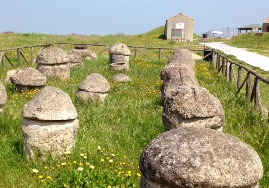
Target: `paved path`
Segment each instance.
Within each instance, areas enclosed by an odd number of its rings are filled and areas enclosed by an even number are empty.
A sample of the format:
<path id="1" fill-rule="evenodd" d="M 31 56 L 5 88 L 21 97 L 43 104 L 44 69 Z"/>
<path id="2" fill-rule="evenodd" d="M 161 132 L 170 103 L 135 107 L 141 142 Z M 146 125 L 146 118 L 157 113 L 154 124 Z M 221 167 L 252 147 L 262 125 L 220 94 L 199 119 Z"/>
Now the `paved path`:
<path id="1" fill-rule="evenodd" d="M 232 47 L 222 43 L 223 42 L 213 42 L 211 43 L 205 43 L 206 46 L 219 50 L 223 52 L 228 55 L 233 55 L 237 57 L 237 59 L 241 60 L 248 64 L 253 66 L 258 67 L 263 70 L 268 71 L 269 69 L 269 57 L 267 57 L 241 49 L 240 48 Z M 204 46 L 204 43 L 203 44 Z"/>

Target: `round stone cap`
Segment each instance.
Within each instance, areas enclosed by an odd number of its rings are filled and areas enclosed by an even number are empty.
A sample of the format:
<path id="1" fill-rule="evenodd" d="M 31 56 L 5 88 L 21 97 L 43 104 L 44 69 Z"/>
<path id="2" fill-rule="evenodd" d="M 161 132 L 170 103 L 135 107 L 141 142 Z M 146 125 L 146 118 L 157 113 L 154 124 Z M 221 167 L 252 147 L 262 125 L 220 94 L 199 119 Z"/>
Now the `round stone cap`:
<path id="1" fill-rule="evenodd" d="M 260 159 L 257 153 L 247 144 L 235 137 L 215 130 L 189 127 L 180 128 L 165 132 L 152 141 L 144 150 L 140 159 L 140 169 L 144 177 L 151 182 L 162 183 L 160 184 L 170 187 L 214 187 L 218 188 L 225 187 L 250 187 L 258 182 L 263 177 L 263 167 Z"/>
<path id="2" fill-rule="evenodd" d="M 36 61 L 38 62 L 36 63 L 43 64 L 53 65 L 58 64 L 64 64 L 69 62 L 69 57 L 67 53 L 65 51 L 58 47 L 51 46 L 49 47 L 43 48 L 38 55 Z"/>
<path id="3" fill-rule="evenodd" d="M 101 74 L 97 73 L 93 73 L 86 77 L 86 78 L 79 86 L 79 90 L 88 91 L 86 92 L 101 93 L 107 93 L 110 89 L 110 85 L 109 83 Z"/>
<path id="4" fill-rule="evenodd" d="M 62 120 L 71 120 L 76 119 L 78 115 L 75 107 L 73 104 L 71 99 L 68 94 L 57 88 L 49 86 L 47 86 L 41 90 L 35 95 L 33 99 L 26 104 L 24 105 L 23 112 L 23 117 L 31 119 L 44 120 L 51 120 L 55 121 Z"/>
<path id="5" fill-rule="evenodd" d="M 46 81 L 46 77 L 40 72 L 36 69 L 31 67 L 27 67 L 20 70 L 14 75 L 10 78 L 12 83 L 17 85 L 28 86 L 41 86 L 45 85 Z"/>
<path id="6" fill-rule="evenodd" d="M 112 45 L 109 50 L 109 53 L 115 55 L 121 55 L 130 56 L 131 54 L 131 53 L 128 47 L 123 43 L 117 43 L 113 45 Z"/>
<path id="7" fill-rule="evenodd" d="M 181 118 L 187 119 L 196 118 L 205 118 L 217 116 L 221 117 L 222 121 L 224 121 L 224 111 L 222 106 L 219 100 L 215 97 L 205 88 L 197 86 L 180 86 L 167 97 L 164 103 L 165 108 L 164 109 L 164 114 L 169 118 L 177 116 Z"/>

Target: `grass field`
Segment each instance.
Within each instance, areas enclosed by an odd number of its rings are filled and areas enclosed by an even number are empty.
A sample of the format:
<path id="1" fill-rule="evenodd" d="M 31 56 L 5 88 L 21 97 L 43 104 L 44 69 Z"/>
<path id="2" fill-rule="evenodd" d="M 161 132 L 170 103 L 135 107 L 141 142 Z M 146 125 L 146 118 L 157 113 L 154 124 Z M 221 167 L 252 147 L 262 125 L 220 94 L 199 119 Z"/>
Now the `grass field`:
<path id="1" fill-rule="evenodd" d="M 28 161 L 25 157 L 22 144 L 22 108 L 38 91 L 32 91 L 21 93 L 17 92 L 15 87 L 9 84 L 5 84 L 8 95 L 8 101 L 3 114 L 0 117 L 0 180 L 0 187 L 78 187 L 139 187 L 140 173 L 138 166 L 139 158 L 145 146 L 153 139 L 165 130 L 161 120 L 162 110 L 162 103 L 160 89 L 162 82 L 159 74 L 166 64 L 168 60 L 149 60 L 145 58 L 139 58 L 135 59 L 131 56 L 130 64 L 131 70 L 125 73 L 133 80 L 128 83 L 113 83 L 112 78 L 116 73 L 108 69 L 108 55 L 99 55 L 98 61 L 84 61 L 85 67 L 72 69 L 70 80 L 62 81 L 55 79 L 49 79 L 46 85 L 57 87 L 69 94 L 78 112 L 80 127 L 76 148 L 73 152 L 67 154 L 57 161 L 50 160 L 46 162 L 40 161 Z M 236 90 L 234 86 L 229 84 L 222 76 L 216 74 L 208 62 L 197 61 L 195 72 L 201 86 L 206 88 L 215 96 L 219 98 L 224 108 L 226 119 L 224 131 L 238 137 L 250 145 L 260 154 L 264 167 L 264 176 L 261 182 L 261 187 L 269 187 L 269 163 L 268 159 L 269 151 L 268 122 L 260 118 L 258 112 L 253 109 L 253 105 L 248 102 L 242 94 L 236 95 Z M 134 36 L 119 35 L 103 36 L 60 36 L 37 34 L 18 34 L 0 35 L 0 49 L 39 44 L 46 44 L 56 42 L 87 43 L 112 45 L 117 42 L 123 42 L 128 45 L 159 47 L 175 47 L 179 45 L 185 45 L 191 43 L 179 43 L 163 40 L 162 32 L 164 28 L 158 28 L 146 34 Z M 101 74 L 111 83 L 111 90 L 105 104 L 91 104 L 85 105 L 78 103 L 75 99 L 78 85 L 90 74 L 96 72 Z M 1 80 L 5 79 L 6 70 L 0 69 L 0 76 Z"/>

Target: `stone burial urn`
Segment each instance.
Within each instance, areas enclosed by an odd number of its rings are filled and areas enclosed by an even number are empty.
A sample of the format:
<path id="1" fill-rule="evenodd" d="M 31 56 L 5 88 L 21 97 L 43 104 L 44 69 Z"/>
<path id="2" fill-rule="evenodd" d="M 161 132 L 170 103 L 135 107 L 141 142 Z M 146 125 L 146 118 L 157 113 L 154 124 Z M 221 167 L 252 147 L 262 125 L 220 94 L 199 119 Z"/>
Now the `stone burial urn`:
<path id="1" fill-rule="evenodd" d="M 263 166 L 260 158 L 256 151 L 248 145 L 234 136 L 210 129 L 204 129 L 193 127 L 178 127 L 180 128 L 168 131 L 160 135 L 149 144 L 144 150 L 140 158 L 140 169 L 142 173 L 141 183 L 140 188 L 147 188 L 213 188 L 259 188 L 259 182 L 263 176 Z"/>
<path id="2" fill-rule="evenodd" d="M 38 63 L 37 68 L 44 76 L 51 78 L 59 78 L 63 80 L 67 80 L 70 79 L 70 65 L 69 67 L 70 58 L 68 54 L 63 50 L 62 49 L 57 47 L 49 46 L 50 47 L 43 48 L 37 56 L 36 61 Z"/>
<path id="3" fill-rule="evenodd" d="M 73 104 L 71 99 L 68 94 L 57 88 L 48 86 L 38 92 L 33 99 L 23 106 L 23 123 L 22 132 L 25 150 L 27 158 L 34 160 L 39 157 L 44 160 L 48 159 L 48 157 L 52 157 L 52 159 L 56 159 L 62 155 L 67 151 L 71 151 L 75 146 L 76 139 L 79 127 L 78 115 L 75 107 Z"/>
<path id="4" fill-rule="evenodd" d="M 18 90 L 20 91 L 24 91 L 37 89 L 41 89 L 46 83 L 46 77 L 40 72 L 36 69 L 31 67 L 27 67 L 20 70 L 16 73 L 10 77 L 11 83 L 15 84 Z"/>
<path id="5" fill-rule="evenodd" d="M 95 102 L 99 102 L 103 103 L 107 97 L 110 89 L 110 85 L 108 81 L 102 75 L 98 73 L 93 73 L 86 77 L 86 79 L 79 85 L 77 94 L 76 95 L 76 100 L 83 103 Z"/>
<path id="6" fill-rule="evenodd" d="M 109 56 L 110 62 L 110 68 L 111 70 L 120 71 L 128 71 L 130 68 L 129 62 L 129 58 L 131 54 L 130 50 L 129 49 L 125 44 L 121 43 L 116 43 L 110 47 L 109 52 L 110 58 Z"/>

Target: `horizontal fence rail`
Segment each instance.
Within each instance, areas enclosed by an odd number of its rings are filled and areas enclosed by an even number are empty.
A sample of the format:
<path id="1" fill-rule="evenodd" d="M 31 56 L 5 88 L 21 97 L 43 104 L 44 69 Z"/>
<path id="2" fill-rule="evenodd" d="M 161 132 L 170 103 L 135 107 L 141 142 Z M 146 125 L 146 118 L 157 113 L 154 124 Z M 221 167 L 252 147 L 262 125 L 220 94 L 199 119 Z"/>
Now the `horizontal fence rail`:
<path id="1" fill-rule="evenodd" d="M 0 60 L 2 68 L 6 68 L 8 62 L 13 68 L 16 65 L 20 65 L 21 63 L 25 63 L 29 65 L 33 64 L 37 55 L 41 49 L 50 46 L 57 46 L 63 49 L 68 50 L 72 50 L 76 46 L 85 46 L 90 47 L 91 51 L 99 55 L 103 54 L 104 55 L 109 55 L 109 50 L 110 46 L 103 44 L 87 44 L 83 43 L 83 44 L 79 43 L 73 44 L 75 43 L 55 43 L 53 44 L 44 44 L 11 48 L 0 50 Z M 138 56 L 148 58 L 146 59 L 152 60 L 159 59 L 157 60 L 165 59 L 169 59 L 178 48 L 186 48 L 192 51 L 202 51 L 205 47 L 201 45 L 183 45 L 176 48 L 153 47 L 135 46 L 128 46 L 132 53 L 132 58 L 137 58 Z"/>
<path id="2" fill-rule="evenodd" d="M 269 80 L 264 78 L 241 64 L 232 61 L 228 59 L 228 58 L 216 51 L 214 51 L 213 56 L 213 62 L 215 70 L 225 76 L 227 80 L 231 83 L 235 83 L 235 84 L 237 88 L 237 93 L 240 93 L 245 86 L 245 95 L 250 101 L 254 103 L 255 108 L 259 110 L 261 117 L 264 118 L 265 116 L 265 111 L 267 111 L 267 117 L 269 117 L 268 111 L 269 111 L 268 109 L 264 109 L 262 104 L 260 88 L 260 84 L 261 82 L 267 86 L 267 88 L 269 84 Z M 237 67 L 237 71 L 235 70 Z"/>

